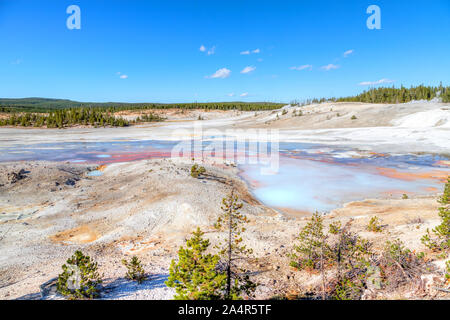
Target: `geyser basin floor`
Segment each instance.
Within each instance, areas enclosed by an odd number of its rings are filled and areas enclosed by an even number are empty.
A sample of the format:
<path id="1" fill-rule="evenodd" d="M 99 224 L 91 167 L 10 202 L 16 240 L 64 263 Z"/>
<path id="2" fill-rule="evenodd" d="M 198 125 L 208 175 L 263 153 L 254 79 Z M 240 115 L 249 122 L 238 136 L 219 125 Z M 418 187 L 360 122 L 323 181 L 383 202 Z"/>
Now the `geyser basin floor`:
<path id="1" fill-rule="evenodd" d="M 348 202 L 367 198 L 384 197 L 391 195 L 400 197 L 403 193 L 410 194 L 428 194 L 440 191 L 443 182 L 450 173 L 448 158 L 432 155 L 398 155 L 382 154 L 345 148 L 301 143 L 280 143 L 280 156 L 279 171 L 272 175 L 261 175 L 261 165 L 239 164 L 242 178 L 247 181 L 254 195 L 265 204 L 285 212 L 299 212 L 330 211 Z M 40 160 L 101 163 L 124 162 L 145 159 L 170 157 L 172 147 L 176 145 L 177 141 L 162 141 L 149 140 L 143 141 L 82 142 L 58 143 L 27 145 L 19 145 L 2 149 L 0 161 Z M 203 145 L 207 146 L 208 142 L 204 140 Z"/>

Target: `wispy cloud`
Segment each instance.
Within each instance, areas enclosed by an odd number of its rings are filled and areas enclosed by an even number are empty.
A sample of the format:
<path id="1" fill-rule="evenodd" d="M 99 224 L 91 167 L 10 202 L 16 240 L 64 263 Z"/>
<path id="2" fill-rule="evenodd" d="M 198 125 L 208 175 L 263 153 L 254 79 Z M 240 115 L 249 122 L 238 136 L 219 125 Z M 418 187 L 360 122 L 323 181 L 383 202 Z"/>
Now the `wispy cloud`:
<path id="1" fill-rule="evenodd" d="M 16 65 L 17 65 L 21 64 L 23 60 L 19 58 L 20 59 L 17 59 L 11 62 L 11 64 Z"/>
<path id="2" fill-rule="evenodd" d="M 240 94 L 240 97 L 247 97 L 248 96 L 248 92 L 247 92 Z"/>
<path id="3" fill-rule="evenodd" d="M 210 76 L 206 76 L 206 78 L 213 78 L 211 79 L 217 78 L 221 78 L 223 79 L 229 77 L 232 71 L 226 68 L 222 68 L 218 70 L 215 73 Z"/>
<path id="4" fill-rule="evenodd" d="M 229 93 L 228 95 L 227 93 L 227 96 L 232 97 L 236 94 L 233 93 Z"/>
<path id="5" fill-rule="evenodd" d="M 257 68 L 253 66 L 247 66 L 239 73 L 244 74 L 246 74 L 251 72 L 255 70 Z"/>
<path id="6" fill-rule="evenodd" d="M 217 47 L 214 46 L 212 47 L 207 51 L 207 55 L 211 55 L 215 53 L 215 48 Z"/>
<path id="7" fill-rule="evenodd" d="M 264 60 L 262 58 L 258 58 L 257 60 L 258 62 L 262 62 Z"/>
<path id="8" fill-rule="evenodd" d="M 396 82 L 393 80 L 388 79 L 384 78 L 377 81 L 367 81 L 359 83 L 360 86 L 369 86 L 373 85 L 386 84 Z"/>
<path id="9" fill-rule="evenodd" d="M 339 67 L 338 65 L 331 64 L 327 64 L 329 65 L 323 66 L 320 68 L 323 70 L 328 71 L 336 69 L 340 68 Z"/>
<path id="10" fill-rule="evenodd" d="M 347 57 L 353 53 L 354 53 L 354 50 L 352 49 L 345 51 L 343 54 L 344 57 Z"/>
<path id="11" fill-rule="evenodd" d="M 210 48 L 209 49 L 203 45 L 201 45 L 199 49 L 200 52 L 206 52 L 207 55 L 211 55 L 215 53 L 216 46 L 213 46 Z"/>
<path id="12" fill-rule="evenodd" d="M 259 48 L 255 49 L 250 51 L 251 50 L 246 50 L 239 53 L 242 55 L 244 55 L 257 54 L 261 52 Z"/>
<path id="13" fill-rule="evenodd" d="M 124 74 L 123 74 L 120 72 L 115 73 L 118 75 L 120 79 L 127 79 L 128 77 L 128 75 Z"/>
<path id="14" fill-rule="evenodd" d="M 296 66 L 294 66 L 289 69 L 294 70 L 295 70 L 299 71 L 309 69 L 307 70 L 312 70 L 312 67 L 314 66 L 307 64 L 306 65 Z"/>

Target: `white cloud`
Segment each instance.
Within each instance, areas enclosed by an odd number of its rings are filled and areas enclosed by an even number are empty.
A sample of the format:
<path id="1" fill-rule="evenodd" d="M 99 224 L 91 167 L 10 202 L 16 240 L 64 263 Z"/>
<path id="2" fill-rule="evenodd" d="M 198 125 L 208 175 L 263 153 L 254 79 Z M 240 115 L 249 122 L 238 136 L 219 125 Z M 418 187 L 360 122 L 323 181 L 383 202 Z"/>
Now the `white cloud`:
<path id="1" fill-rule="evenodd" d="M 250 66 L 246 66 L 241 72 L 242 74 L 246 74 L 251 72 L 255 70 L 256 68 L 257 67 Z"/>
<path id="2" fill-rule="evenodd" d="M 214 46 L 208 50 L 207 55 L 211 55 L 215 53 L 215 46 Z"/>
<path id="3" fill-rule="evenodd" d="M 248 96 L 248 92 L 247 92 L 240 94 L 240 97 L 244 97 Z"/>
<path id="4" fill-rule="evenodd" d="M 207 55 L 211 55 L 215 53 L 216 46 L 213 46 L 210 48 L 209 49 L 203 45 L 201 45 L 199 49 L 200 52 L 206 52 Z"/>
<path id="5" fill-rule="evenodd" d="M 221 78 L 223 79 L 229 77 L 232 71 L 226 68 L 222 68 L 218 70 L 215 73 L 210 76 L 206 76 L 206 78 Z"/>
<path id="6" fill-rule="evenodd" d="M 294 66 L 289 69 L 293 70 L 297 70 L 299 71 L 307 69 L 312 70 L 312 65 L 306 64 L 308 65 Z"/>
<path id="7" fill-rule="evenodd" d="M 227 93 L 227 96 L 232 97 L 236 94 L 233 93 L 229 93 L 228 95 Z"/>
<path id="8" fill-rule="evenodd" d="M 239 53 L 242 55 L 249 55 L 253 53 L 256 54 L 260 53 L 260 49 L 258 48 L 251 51 L 249 50 L 246 50 Z"/>
<path id="9" fill-rule="evenodd" d="M 344 52 L 343 56 L 346 57 L 352 54 L 354 51 L 353 49 L 349 50 L 348 50 Z"/>
<path id="10" fill-rule="evenodd" d="M 364 86 L 377 85 L 382 84 L 386 84 L 395 82 L 396 81 L 392 80 L 389 79 L 384 78 L 377 81 L 368 81 L 359 83 L 359 85 Z"/>
<path id="11" fill-rule="evenodd" d="M 120 79 L 127 79 L 128 77 L 128 75 L 124 74 L 123 74 L 120 72 L 116 72 L 116 75 L 118 75 Z"/>
<path id="12" fill-rule="evenodd" d="M 331 64 L 327 64 L 329 65 L 323 66 L 320 68 L 324 70 L 326 71 L 329 71 L 334 69 L 338 69 L 340 67 L 337 65 Z"/>

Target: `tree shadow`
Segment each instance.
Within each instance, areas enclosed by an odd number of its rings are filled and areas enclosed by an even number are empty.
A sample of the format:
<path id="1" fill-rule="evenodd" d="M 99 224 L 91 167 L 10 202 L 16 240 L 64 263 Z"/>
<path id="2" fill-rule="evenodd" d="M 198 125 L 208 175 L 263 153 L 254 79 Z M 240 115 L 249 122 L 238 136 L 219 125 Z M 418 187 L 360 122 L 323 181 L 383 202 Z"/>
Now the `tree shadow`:
<path id="1" fill-rule="evenodd" d="M 118 278 L 103 287 L 101 295 L 101 299 L 117 299 L 123 297 L 127 297 L 131 294 L 137 291 L 147 290 L 151 290 L 159 288 L 165 288 L 166 286 L 164 282 L 167 281 L 169 274 L 153 274 L 148 276 L 148 278 L 140 284 L 135 281 L 130 280 L 125 278 Z"/>
<path id="2" fill-rule="evenodd" d="M 15 299 L 16 300 L 42 300 L 42 297 L 40 292 L 36 292 L 38 293 L 32 293 L 24 295 Z"/>

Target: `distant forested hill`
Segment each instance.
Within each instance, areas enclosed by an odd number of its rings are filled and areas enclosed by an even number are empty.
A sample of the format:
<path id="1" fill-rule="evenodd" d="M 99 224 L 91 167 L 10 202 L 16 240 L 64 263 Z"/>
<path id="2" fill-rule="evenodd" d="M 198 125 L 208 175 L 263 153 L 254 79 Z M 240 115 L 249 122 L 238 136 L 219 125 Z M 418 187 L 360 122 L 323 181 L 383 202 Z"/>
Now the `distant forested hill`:
<path id="1" fill-rule="evenodd" d="M 244 111 L 263 110 L 270 110 L 279 108 L 284 105 L 280 103 L 260 102 L 253 102 L 249 103 L 241 102 L 225 102 L 203 103 L 181 103 L 173 104 L 151 103 L 124 103 L 108 102 L 104 103 L 86 102 L 79 102 L 70 100 L 38 98 L 8 99 L 0 98 L 0 112 L 50 112 L 63 109 L 81 107 L 88 108 L 88 107 L 104 109 L 111 112 L 124 110 L 151 109 L 167 109 L 171 108 L 194 109 L 227 110 L 240 110 Z"/>

